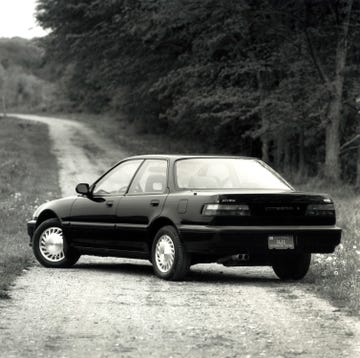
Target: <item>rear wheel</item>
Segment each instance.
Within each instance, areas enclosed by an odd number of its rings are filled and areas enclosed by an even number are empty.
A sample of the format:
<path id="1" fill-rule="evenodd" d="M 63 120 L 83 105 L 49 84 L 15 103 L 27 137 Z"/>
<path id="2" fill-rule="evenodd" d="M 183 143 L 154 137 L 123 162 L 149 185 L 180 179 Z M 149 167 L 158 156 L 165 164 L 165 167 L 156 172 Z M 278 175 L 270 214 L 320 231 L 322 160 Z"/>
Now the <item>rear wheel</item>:
<path id="1" fill-rule="evenodd" d="M 303 278 L 307 273 L 309 269 L 311 261 L 311 253 L 299 253 L 297 254 L 288 254 L 279 256 L 274 259 L 272 266 L 275 273 L 281 280 L 299 280 Z"/>
<path id="2" fill-rule="evenodd" d="M 70 267 L 76 263 L 80 257 L 80 254 L 75 251 L 74 249 L 67 247 L 61 223 L 56 219 L 49 219 L 40 224 L 34 233 L 33 242 L 33 251 L 36 258 L 43 266 L 48 267 L 59 268 Z"/>
<path id="3" fill-rule="evenodd" d="M 190 258 L 185 249 L 179 237 L 177 230 L 172 226 L 165 226 L 158 231 L 155 237 L 152 247 L 152 262 L 155 274 L 159 277 L 166 280 L 182 280 L 189 271 L 190 263 Z"/>

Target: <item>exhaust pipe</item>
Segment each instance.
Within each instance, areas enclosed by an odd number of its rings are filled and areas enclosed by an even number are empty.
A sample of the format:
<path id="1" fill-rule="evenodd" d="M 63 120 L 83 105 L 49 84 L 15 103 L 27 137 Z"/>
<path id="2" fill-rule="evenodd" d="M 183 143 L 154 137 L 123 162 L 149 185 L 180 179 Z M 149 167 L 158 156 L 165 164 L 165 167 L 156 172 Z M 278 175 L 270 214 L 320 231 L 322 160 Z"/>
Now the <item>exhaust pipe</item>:
<path id="1" fill-rule="evenodd" d="M 238 254 L 229 256 L 222 258 L 217 261 L 219 264 L 223 264 L 225 266 L 241 266 L 241 264 L 250 260 L 250 255 L 247 253 L 241 253 L 243 254 Z"/>
<path id="2" fill-rule="evenodd" d="M 239 254 L 238 256 L 238 260 L 241 261 L 249 261 L 250 257 L 249 254 L 245 253 L 246 254 Z"/>

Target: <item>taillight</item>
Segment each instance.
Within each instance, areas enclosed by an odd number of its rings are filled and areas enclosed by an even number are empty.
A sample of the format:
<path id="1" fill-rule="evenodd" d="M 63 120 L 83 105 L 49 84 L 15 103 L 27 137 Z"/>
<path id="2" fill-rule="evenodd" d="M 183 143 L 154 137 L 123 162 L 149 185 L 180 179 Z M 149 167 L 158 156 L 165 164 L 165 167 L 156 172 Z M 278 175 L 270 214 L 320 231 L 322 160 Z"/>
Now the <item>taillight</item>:
<path id="1" fill-rule="evenodd" d="M 330 204 L 309 204 L 307 207 L 305 215 L 310 216 L 335 216 L 335 208 L 333 203 L 328 203 Z"/>
<path id="2" fill-rule="evenodd" d="M 204 208 L 203 206 L 202 214 L 208 216 L 250 216 L 250 209 L 248 205 L 244 204 L 205 204 Z"/>

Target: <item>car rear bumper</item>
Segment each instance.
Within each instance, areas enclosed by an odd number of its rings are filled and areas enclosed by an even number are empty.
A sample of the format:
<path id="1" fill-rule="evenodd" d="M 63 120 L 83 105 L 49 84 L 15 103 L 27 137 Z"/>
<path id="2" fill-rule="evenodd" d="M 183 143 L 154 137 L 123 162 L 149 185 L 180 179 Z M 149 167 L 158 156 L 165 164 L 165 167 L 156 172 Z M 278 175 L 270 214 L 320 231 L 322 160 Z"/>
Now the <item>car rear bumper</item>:
<path id="1" fill-rule="evenodd" d="M 36 224 L 36 220 L 31 220 L 27 222 L 27 230 L 28 234 L 30 237 L 30 246 L 32 242 L 32 238 L 35 230 Z"/>
<path id="2" fill-rule="evenodd" d="M 291 235 L 294 237 L 295 251 L 311 253 L 331 253 L 340 242 L 341 238 L 341 229 L 335 226 L 230 226 L 225 227 L 217 226 L 188 225 L 183 225 L 178 228 L 188 252 L 194 253 L 214 255 L 226 255 L 235 254 L 240 252 L 259 253 L 264 254 L 282 250 L 269 250 L 268 245 L 268 240 L 269 236 L 278 235 Z"/>

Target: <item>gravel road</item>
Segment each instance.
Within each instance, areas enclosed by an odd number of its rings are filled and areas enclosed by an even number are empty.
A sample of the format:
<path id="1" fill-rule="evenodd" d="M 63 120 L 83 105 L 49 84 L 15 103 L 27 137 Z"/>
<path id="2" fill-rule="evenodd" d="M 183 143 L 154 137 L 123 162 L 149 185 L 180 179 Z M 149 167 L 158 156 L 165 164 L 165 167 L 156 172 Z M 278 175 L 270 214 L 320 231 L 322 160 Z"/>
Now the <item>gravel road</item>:
<path id="1" fill-rule="evenodd" d="M 107 258 L 93 258 L 84 256 L 72 269 L 46 269 L 37 264 L 18 278 L 10 293 L 12 299 L 0 301 L 0 357 L 160 357 L 250 357 L 360 357 L 360 330 L 359 321 L 346 315 L 325 301 L 313 295 L 310 284 L 281 283 L 268 268 L 227 268 L 217 265 L 200 265 L 193 267 L 188 280 L 184 282 L 166 282 L 153 277 L 151 265 L 145 261 Z M 82 181 L 91 181 L 106 167 L 126 154 L 123 150 L 110 144 L 84 125 L 72 121 L 26 115 L 17 115 L 24 119 L 40 121 L 48 124 L 60 167 L 59 177 L 63 195 L 72 194 L 76 183 Z"/>

